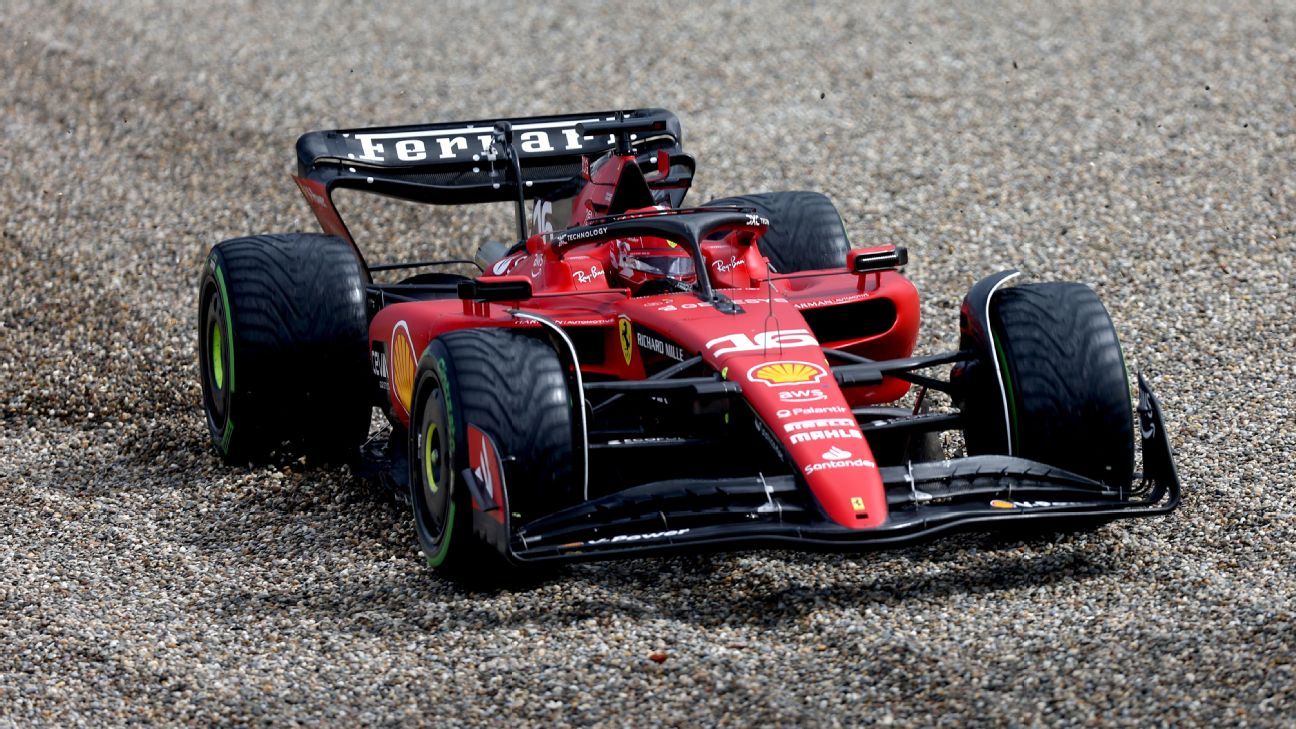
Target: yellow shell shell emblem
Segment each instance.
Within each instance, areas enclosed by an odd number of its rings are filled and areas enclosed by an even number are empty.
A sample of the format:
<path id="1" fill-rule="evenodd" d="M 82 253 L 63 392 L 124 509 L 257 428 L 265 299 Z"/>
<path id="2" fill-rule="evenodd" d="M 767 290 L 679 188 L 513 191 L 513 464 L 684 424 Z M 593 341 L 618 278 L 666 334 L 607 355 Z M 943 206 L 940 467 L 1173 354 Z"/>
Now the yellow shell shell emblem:
<path id="1" fill-rule="evenodd" d="M 826 374 L 825 369 L 812 363 L 791 361 L 769 363 L 755 367 L 749 374 L 749 380 L 762 382 L 770 386 L 777 386 L 818 383 Z"/>
<path id="2" fill-rule="evenodd" d="M 402 327 L 398 327 L 393 334 L 391 353 L 393 371 L 392 376 L 393 391 L 398 401 L 406 412 L 410 411 L 416 368 L 416 364 L 413 352 L 413 346 L 407 330 Z"/>

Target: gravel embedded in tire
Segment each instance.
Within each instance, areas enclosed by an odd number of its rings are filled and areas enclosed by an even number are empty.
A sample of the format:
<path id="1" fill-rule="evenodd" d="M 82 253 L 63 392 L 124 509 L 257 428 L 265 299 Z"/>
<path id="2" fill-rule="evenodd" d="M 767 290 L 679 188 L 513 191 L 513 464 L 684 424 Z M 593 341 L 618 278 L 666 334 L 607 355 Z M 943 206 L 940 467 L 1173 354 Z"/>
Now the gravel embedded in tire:
<path id="1" fill-rule="evenodd" d="M 0 17 L 0 94 L 5 144 L 0 171 L 0 685 L 0 726 L 163 724 L 396 725 L 451 723 L 730 725 L 1284 725 L 1296 711 L 1296 439 L 1293 371 L 1296 179 L 1291 81 L 1296 11 L 1285 3 L 997 6 L 981 3 L 746 5 L 673 4 L 669 18 L 628 15 L 623 7 L 477 2 L 439 10 L 328 1 L 299 7 L 67 2 L 3 4 Z M 1110 525 L 1096 532 L 1034 542 L 960 537 L 897 552 L 851 557 L 774 552 L 577 566 L 531 589 L 467 593 L 426 570 L 413 540 L 409 506 L 337 469 L 308 469 L 293 460 L 248 469 L 223 466 L 209 451 L 195 370 L 195 277 L 213 241 L 268 230 L 317 230 L 292 181 L 295 136 L 309 129 L 608 108 L 655 104 L 678 111 L 700 167 L 690 202 L 761 189 L 812 189 L 832 195 L 855 244 L 894 243 L 910 248 L 908 274 L 923 292 L 922 352 L 955 347 L 957 306 L 972 281 L 999 268 L 1022 267 L 1032 280 L 1088 281 L 1111 311 L 1132 371 L 1143 369 L 1162 398 L 1187 497 L 1171 519 Z M 512 235 L 507 211 L 423 210 L 378 202 L 363 223 L 365 205 L 341 192 L 342 208 L 371 261 L 469 256 L 481 240 Z"/>

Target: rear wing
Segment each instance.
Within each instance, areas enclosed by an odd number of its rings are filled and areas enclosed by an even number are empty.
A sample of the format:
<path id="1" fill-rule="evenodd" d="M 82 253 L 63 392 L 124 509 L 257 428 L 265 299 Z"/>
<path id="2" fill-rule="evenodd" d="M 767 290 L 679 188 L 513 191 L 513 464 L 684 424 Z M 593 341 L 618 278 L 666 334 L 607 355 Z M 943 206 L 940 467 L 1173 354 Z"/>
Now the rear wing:
<path id="1" fill-rule="evenodd" d="M 462 204 L 517 201 L 520 197 L 509 173 L 509 162 L 491 148 L 492 132 L 497 121 L 510 121 L 524 188 L 521 197 L 531 199 L 559 194 L 580 179 L 583 156 L 600 154 L 616 147 L 614 135 L 581 136 L 577 124 L 617 120 L 616 110 L 576 114 L 314 132 L 302 135 L 297 142 L 298 173 L 294 178 L 327 233 L 337 235 L 355 244 L 332 203 L 331 193 L 336 187 L 356 189 L 410 201 L 435 204 Z M 625 119 L 661 120 L 660 129 L 632 140 L 633 149 L 645 170 L 657 170 L 657 154 L 669 155 L 671 173 L 650 183 L 651 188 L 670 192 L 672 207 L 678 206 L 692 178 L 695 162 L 682 151 L 682 128 L 676 115 L 664 109 L 648 108 L 622 112 Z"/>

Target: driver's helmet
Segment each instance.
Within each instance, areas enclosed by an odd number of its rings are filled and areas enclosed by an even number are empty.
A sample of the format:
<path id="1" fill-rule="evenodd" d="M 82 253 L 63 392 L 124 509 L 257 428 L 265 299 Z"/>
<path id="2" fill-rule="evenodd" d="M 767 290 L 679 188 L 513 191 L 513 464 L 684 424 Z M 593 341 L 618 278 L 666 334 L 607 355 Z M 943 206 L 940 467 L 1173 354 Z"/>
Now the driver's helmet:
<path id="1" fill-rule="evenodd" d="M 693 258 L 686 249 L 663 241 L 645 238 L 616 241 L 613 261 L 616 272 L 624 285 L 631 290 L 632 294 L 638 296 L 686 290 L 697 281 L 697 273 Z"/>

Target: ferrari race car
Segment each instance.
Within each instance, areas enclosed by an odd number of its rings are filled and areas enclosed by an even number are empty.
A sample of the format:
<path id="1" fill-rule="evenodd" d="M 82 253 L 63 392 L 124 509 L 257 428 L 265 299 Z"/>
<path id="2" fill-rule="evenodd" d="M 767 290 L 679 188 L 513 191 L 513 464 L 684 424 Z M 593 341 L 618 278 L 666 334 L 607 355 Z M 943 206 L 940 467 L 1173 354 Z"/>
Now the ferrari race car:
<path id="1" fill-rule="evenodd" d="M 628 111 L 307 133 L 297 142 L 298 185 L 325 232 L 242 237 L 216 244 L 207 259 L 198 294 L 200 366 L 204 409 L 215 448 L 228 462 L 244 463 L 278 452 L 349 461 L 408 494 L 421 548 L 434 569 L 479 576 L 534 564 L 686 551 L 770 547 L 846 550 L 899 546 L 959 530 L 1071 529 L 1171 512 L 1180 502 L 1180 488 L 1158 401 L 1141 375 L 1134 409 L 1123 355 L 1110 316 L 1091 289 L 1079 283 L 1013 283 L 1017 272 L 997 273 L 972 284 L 961 307 L 958 351 L 914 357 L 919 325 L 919 293 L 902 274 L 907 250 L 886 244 L 851 245 L 834 204 L 817 192 L 768 192 L 682 207 L 695 171 L 675 115 L 659 108 Z M 483 245 L 472 277 L 447 271 L 458 260 L 368 264 L 332 202 L 338 187 L 430 204 L 515 203 L 517 242 Z M 374 406 L 391 424 L 370 435 Z M 1141 472 L 1135 472 L 1135 421 L 1141 446 Z M 932 390 L 949 396 L 930 409 Z"/>

